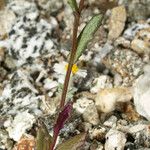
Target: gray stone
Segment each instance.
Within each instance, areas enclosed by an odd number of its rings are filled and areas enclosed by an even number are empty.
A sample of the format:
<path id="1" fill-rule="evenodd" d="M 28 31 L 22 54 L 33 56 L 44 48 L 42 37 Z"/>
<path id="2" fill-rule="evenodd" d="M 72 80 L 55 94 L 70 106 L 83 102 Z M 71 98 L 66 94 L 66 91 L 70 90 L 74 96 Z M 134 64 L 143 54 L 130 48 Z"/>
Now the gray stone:
<path id="1" fill-rule="evenodd" d="M 130 19 L 132 20 L 136 20 L 147 19 L 150 15 L 150 0 L 119 0 L 119 4 L 124 4 L 127 8 L 127 13 Z"/>

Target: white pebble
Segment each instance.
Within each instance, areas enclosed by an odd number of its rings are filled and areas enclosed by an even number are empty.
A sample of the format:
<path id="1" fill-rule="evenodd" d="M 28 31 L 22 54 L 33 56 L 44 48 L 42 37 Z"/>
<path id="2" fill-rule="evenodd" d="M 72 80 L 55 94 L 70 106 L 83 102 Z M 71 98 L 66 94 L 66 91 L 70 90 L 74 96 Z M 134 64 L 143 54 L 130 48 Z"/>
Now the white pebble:
<path id="1" fill-rule="evenodd" d="M 106 75 L 103 75 L 99 76 L 100 77 L 94 79 L 93 83 L 96 85 L 92 87 L 90 91 L 93 93 L 97 93 L 100 89 L 104 89 L 106 87 L 112 87 L 112 85 L 110 81 L 110 78 Z"/>
<path id="2" fill-rule="evenodd" d="M 21 112 L 15 116 L 14 120 L 11 121 L 11 124 L 5 123 L 5 127 L 7 127 L 6 131 L 7 130 L 9 134 L 9 137 L 16 141 L 18 141 L 21 137 L 26 131 L 28 129 L 30 129 L 35 121 L 35 117 L 27 112 L 26 110 L 25 112 Z"/>
<path id="3" fill-rule="evenodd" d="M 125 145 L 126 141 L 126 137 L 124 133 L 116 130 L 112 130 L 112 128 L 106 135 L 106 137 L 105 150 L 124 150 Z"/>
<path id="4" fill-rule="evenodd" d="M 93 101 L 86 98 L 81 98 L 77 100 L 76 103 L 73 104 L 73 108 L 79 113 L 81 114 L 85 111 L 88 106 L 93 104 L 94 106 L 94 102 Z"/>

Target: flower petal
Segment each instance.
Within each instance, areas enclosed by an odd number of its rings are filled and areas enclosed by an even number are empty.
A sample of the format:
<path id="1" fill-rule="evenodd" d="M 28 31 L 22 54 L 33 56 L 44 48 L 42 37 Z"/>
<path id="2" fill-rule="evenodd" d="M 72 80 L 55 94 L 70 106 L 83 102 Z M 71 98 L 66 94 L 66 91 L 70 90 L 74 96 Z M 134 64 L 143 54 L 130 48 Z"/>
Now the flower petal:
<path id="1" fill-rule="evenodd" d="M 67 62 L 62 62 L 60 63 L 56 63 L 53 68 L 54 68 L 54 70 L 56 73 L 64 75 L 66 72 L 65 67 L 67 64 Z"/>

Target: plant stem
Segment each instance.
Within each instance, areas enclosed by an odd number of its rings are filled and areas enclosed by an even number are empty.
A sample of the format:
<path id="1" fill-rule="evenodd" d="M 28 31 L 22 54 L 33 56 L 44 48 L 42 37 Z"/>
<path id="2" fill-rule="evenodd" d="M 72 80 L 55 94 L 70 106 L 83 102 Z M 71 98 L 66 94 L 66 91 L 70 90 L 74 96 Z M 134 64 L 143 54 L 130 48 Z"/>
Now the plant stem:
<path id="1" fill-rule="evenodd" d="M 80 15 L 84 5 L 84 0 L 80 0 L 79 7 L 78 11 L 74 12 L 74 20 L 73 31 L 72 46 L 71 53 L 69 61 L 69 63 L 65 79 L 64 84 L 63 90 L 61 98 L 60 106 L 60 110 L 63 110 L 65 103 L 67 93 L 68 89 L 69 82 L 72 69 L 74 63 L 74 59 L 75 59 L 77 47 L 78 41 L 77 36 L 79 24 L 80 19 Z M 54 150 L 55 145 L 57 140 L 58 135 L 55 135 L 54 133 L 53 137 L 53 141 L 50 147 L 50 150 Z"/>
<path id="2" fill-rule="evenodd" d="M 51 145 L 50 146 L 50 150 L 54 150 L 55 145 L 57 140 L 57 136 L 53 136 L 53 141 Z"/>
<path id="3" fill-rule="evenodd" d="M 67 93 L 69 82 L 72 69 L 73 66 L 76 53 L 78 41 L 77 40 L 78 26 L 79 28 L 80 15 L 84 5 L 84 0 L 80 0 L 79 7 L 79 8 L 78 12 L 74 12 L 74 21 L 73 32 L 72 45 L 71 56 L 70 54 L 69 64 L 66 75 L 64 83 L 63 91 L 62 93 L 60 105 L 60 109 L 62 109 L 64 107 Z"/>

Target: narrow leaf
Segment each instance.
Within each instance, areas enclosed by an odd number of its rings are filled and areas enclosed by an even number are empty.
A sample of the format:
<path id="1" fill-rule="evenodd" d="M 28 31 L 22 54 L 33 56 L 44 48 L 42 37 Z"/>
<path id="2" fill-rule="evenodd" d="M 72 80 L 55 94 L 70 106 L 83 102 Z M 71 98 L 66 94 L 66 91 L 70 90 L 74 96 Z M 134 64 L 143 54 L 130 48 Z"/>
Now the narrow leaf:
<path id="1" fill-rule="evenodd" d="M 41 123 L 40 127 L 39 127 L 37 135 L 36 144 L 37 150 L 49 150 L 50 148 L 51 143 L 52 145 L 52 137 L 50 136 L 46 126 L 44 123 Z"/>
<path id="2" fill-rule="evenodd" d="M 80 134 L 75 136 L 64 142 L 57 147 L 56 150 L 75 150 L 83 145 L 85 141 L 86 135 L 86 133 L 82 133 Z"/>
<path id="3" fill-rule="evenodd" d="M 73 11 L 78 11 L 78 8 L 76 0 L 68 0 L 68 4 L 69 4 Z"/>
<path id="4" fill-rule="evenodd" d="M 96 15 L 93 17 L 92 18 L 87 24 L 84 28 L 80 34 L 78 38 L 78 43 L 76 55 L 75 59 L 75 63 L 77 61 L 84 51 L 89 41 L 92 40 L 95 33 L 98 29 L 101 24 L 101 23 L 103 16 L 104 15 L 99 14 L 97 15 Z"/>

